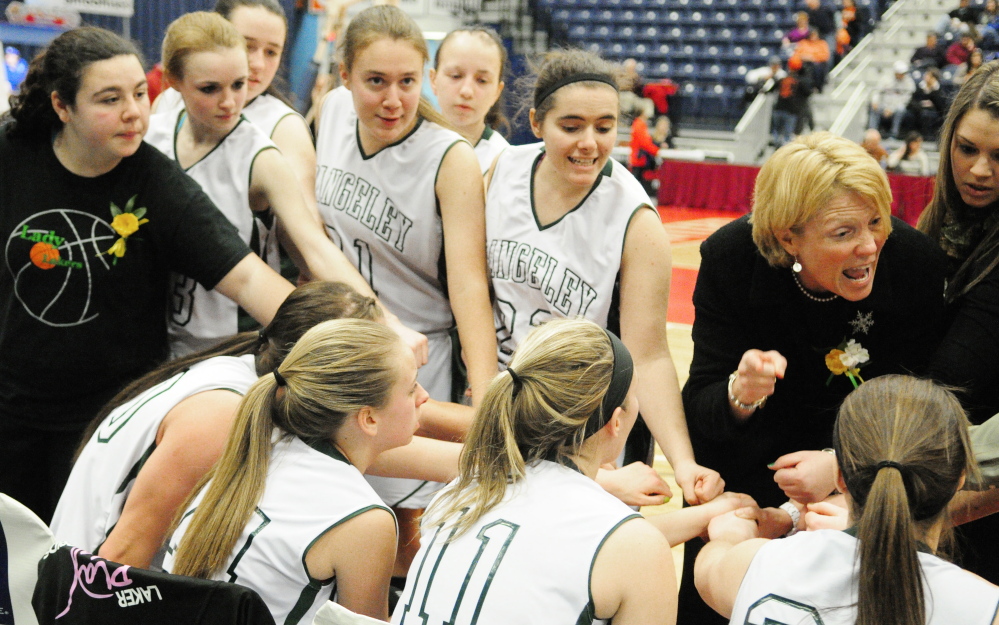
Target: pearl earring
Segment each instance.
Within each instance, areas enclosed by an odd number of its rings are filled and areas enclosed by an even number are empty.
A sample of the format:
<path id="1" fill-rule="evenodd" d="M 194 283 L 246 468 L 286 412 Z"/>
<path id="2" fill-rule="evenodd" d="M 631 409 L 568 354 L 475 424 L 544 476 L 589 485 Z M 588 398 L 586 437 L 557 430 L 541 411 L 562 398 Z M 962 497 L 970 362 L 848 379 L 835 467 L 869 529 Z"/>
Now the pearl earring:
<path id="1" fill-rule="evenodd" d="M 792 266 L 792 270 L 796 273 L 800 273 L 802 270 L 802 266 L 795 256 L 795 260 Z"/>

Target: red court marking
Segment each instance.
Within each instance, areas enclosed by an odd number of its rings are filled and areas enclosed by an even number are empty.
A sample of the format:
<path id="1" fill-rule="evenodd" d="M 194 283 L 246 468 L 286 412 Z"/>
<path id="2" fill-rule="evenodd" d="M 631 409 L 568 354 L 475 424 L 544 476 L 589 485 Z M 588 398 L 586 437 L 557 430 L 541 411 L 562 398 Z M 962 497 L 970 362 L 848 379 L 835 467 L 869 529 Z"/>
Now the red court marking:
<path id="1" fill-rule="evenodd" d="M 692 301 L 692 297 L 697 277 L 698 271 L 693 269 L 673 268 L 667 317 L 668 322 L 687 324 L 692 325 L 694 320 L 694 307 Z"/>
<path id="2" fill-rule="evenodd" d="M 675 207 L 659 206 L 658 211 L 663 222 L 695 220 L 710 218 L 722 218 L 735 219 L 741 217 L 743 213 L 736 211 L 731 211 L 707 209 L 696 209 L 681 207 Z"/>

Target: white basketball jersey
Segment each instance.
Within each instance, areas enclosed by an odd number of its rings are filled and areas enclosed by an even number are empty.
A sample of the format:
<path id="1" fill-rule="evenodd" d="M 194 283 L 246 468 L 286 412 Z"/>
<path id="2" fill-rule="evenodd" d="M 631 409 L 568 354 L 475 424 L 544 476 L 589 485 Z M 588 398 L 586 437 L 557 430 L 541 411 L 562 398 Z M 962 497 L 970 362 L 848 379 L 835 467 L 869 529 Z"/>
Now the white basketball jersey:
<path id="1" fill-rule="evenodd" d="M 350 92 L 342 87 L 329 93 L 323 106 L 318 132 L 316 194 L 320 213 L 334 240 L 369 283 L 380 299 L 406 326 L 425 334 L 447 332 L 454 323 L 444 284 L 443 234 L 435 187 L 441 161 L 452 146 L 463 140 L 458 134 L 423 119 L 406 137 L 372 155 L 364 155 L 358 140 L 358 120 Z"/>
<path id="2" fill-rule="evenodd" d="M 603 543 L 622 523 L 640 516 L 575 469 L 543 460 L 528 468 L 524 479 L 509 486 L 502 502 L 483 516 L 465 533 L 448 543 L 452 530 L 424 516 L 420 549 L 409 570 L 406 586 L 393 614 L 391 623 L 409 625 L 446 622 L 455 625 L 507 625 L 517 623 L 593 623 L 594 608 L 590 596 L 590 569 Z"/>
<path id="3" fill-rule="evenodd" d="M 155 448 L 158 430 L 167 413 L 182 401 L 198 393 L 210 390 L 229 390 L 242 395 L 257 379 L 253 355 L 238 357 L 219 356 L 194 364 L 187 370 L 147 390 L 132 400 L 120 406 L 104 419 L 95 433 L 85 446 L 74 466 L 53 517 L 51 527 L 56 539 L 95 553 L 117 522 L 139 472 Z"/>
<path id="4" fill-rule="evenodd" d="M 819 530 L 799 533 L 793 537 L 772 541 L 760 548 L 749 567 L 738 592 L 730 622 L 734 625 L 853 625 L 856 621 L 857 582 L 859 562 L 856 558 L 857 540 L 843 531 Z M 928 553 L 919 552 L 918 556 L 924 577 L 924 594 L 926 601 L 927 625 L 990 625 L 999 607 L 999 588 L 979 577 Z"/>
<path id="5" fill-rule="evenodd" d="M 479 161 L 482 172 L 485 174 L 492 165 L 495 159 L 509 144 L 507 140 L 499 133 L 486 125 L 482 135 L 474 147 L 474 151 Z"/>
<path id="6" fill-rule="evenodd" d="M 215 149 L 185 171 L 199 184 L 212 201 L 237 229 L 242 239 L 261 254 L 262 258 L 276 270 L 280 270 L 280 261 L 276 254 L 266 253 L 276 248 L 270 241 L 276 237 L 272 220 L 268 225 L 250 210 L 249 193 L 253 164 L 260 151 L 277 148 L 261 130 L 243 118 Z M 175 273 L 172 279 L 168 329 L 171 351 L 174 357 L 188 354 L 213 346 L 221 339 L 238 333 L 238 304 L 215 290 L 207 290 L 191 278 Z M 146 141 L 176 161 L 176 137 L 182 123 L 187 123 L 182 112 L 158 113 L 151 117 Z"/>
<path id="7" fill-rule="evenodd" d="M 336 580 L 320 580 L 310 577 L 305 569 L 304 558 L 314 542 L 331 529 L 369 510 L 385 507 L 363 477 L 330 442 L 311 447 L 296 437 L 285 435 L 274 444 L 264 493 L 221 573 L 214 578 L 254 589 L 268 606 L 276 623 L 309 625 L 324 602 L 331 598 Z M 168 543 L 164 569 L 169 572 L 173 564 L 173 556 L 196 508 L 202 500 L 206 487 L 201 492 Z"/>
<path id="8" fill-rule="evenodd" d="M 255 98 L 244 107 L 242 111 L 243 116 L 261 129 L 267 137 L 272 137 L 278 123 L 289 115 L 295 115 L 301 117 L 299 113 L 276 97 L 269 94 L 263 93 Z M 157 115 L 171 112 L 175 114 L 184 109 L 184 103 L 182 97 L 175 89 L 169 88 L 161 93 L 157 98 Z"/>
<path id="9" fill-rule="evenodd" d="M 554 317 L 585 317 L 606 328 L 622 258 L 625 236 L 632 218 L 638 210 L 651 208 L 646 194 L 636 179 L 617 161 L 609 159 L 591 191 L 580 204 L 559 220 L 544 227 L 539 225 L 533 205 L 533 178 L 537 162 L 544 156 L 543 143 L 522 146 L 512 146 L 503 151 L 496 164 L 487 193 L 486 210 L 487 258 L 495 296 L 494 313 L 501 364 L 507 363 L 520 340 L 534 327 Z"/>

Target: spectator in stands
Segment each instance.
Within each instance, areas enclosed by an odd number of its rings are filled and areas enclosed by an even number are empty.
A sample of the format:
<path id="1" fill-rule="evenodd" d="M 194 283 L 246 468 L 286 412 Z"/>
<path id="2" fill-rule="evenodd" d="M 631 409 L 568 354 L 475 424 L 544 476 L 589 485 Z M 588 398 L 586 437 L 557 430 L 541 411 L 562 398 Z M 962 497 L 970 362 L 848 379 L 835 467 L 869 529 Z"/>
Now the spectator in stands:
<path id="1" fill-rule="evenodd" d="M 756 96 L 759 93 L 765 89 L 768 81 L 772 79 L 774 81 L 770 88 L 773 89 L 786 75 L 781 58 L 777 56 L 770 57 L 768 65 L 750 70 L 746 74 L 746 81 L 747 85 L 744 97 L 744 103 L 748 105 Z"/>
<path id="2" fill-rule="evenodd" d="M 660 147 L 653 139 L 649 131 L 647 121 L 653 113 L 651 106 L 638 108 L 631 127 L 629 168 L 633 176 L 641 183 L 647 194 L 651 197 L 655 195 L 655 187 L 653 183 L 658 165 L 657 157 Z"/>
<path id="3" fill-rule="evenodd" d="M 847 53 L 851 49 L 858 44 L 863 37 L 868 33 L 870 24 L 870 16 L 867 8 L 859 6 L 855 3 L 855 0 L 843 0 L 841 12 L 842 27 L 844 28 L 849 36 L 848 48 L 844 50 L 843 54 Z"/>
<path id="4" fill-rule="evenodd" d="M 813 87 L 819 91 L 823 89 L 828 71 L 828 65 L 831 58 L 831 49 L 828 43 L 821 38 L 818 29 L 812 28 L 809 32 L 809 37 L 797 43 L 794 55 L 799 57 L 806 66 L 811 64 L 814 82 Z"/>
<path id="5" fill-rule="evenodd" d="M 627 58 L 623 64 L 623 72 L 621 78 L 620 109 L 620 115 L 627 121 L 637 116 L 639 111 L 647 107 L 654 109 L 654 103 L 649 99 L 643 96 L 645 81 L 637 70 L 637 61 L 633 58 Z M 653 115 L 650 111 L 649 116 Z"/>
<path id="6" fill-rule="evenodd" d="M 981 49 L 976 48 L 971 53 L 967 61 L 958 67 L 954 74 L 953 80 L 953 84 L 960 86 L 978 69 L 984 64 L 984 56 Z"/>
<path id="7" fill-rule="evenodd" d="M 945 48 L 939 44 L 939 40 L 936 32 L 930 31 L 926 37 L 926 45 L 916 49 L 912 56 L 910 61 L 913 68 L 918 69 L 924 69 L 930 67 L 936 67 L 941 68 L 946 65 L 945 56 Z"/>
<path id="8" fill-rule="evenodd" d="M 916 88 L 914 81 L 908 73 L 908 65 L 903 61 L 896 61 L 893 67 L 895 75 L 883 79 L 872 96 L 868 126 L 870 128 L 879 129 L 882 123 L 890 123 L 890 137 L 899 138 L 905 110 Z"/>
<path id="9" fill-rule="evenodd" d="M 809 17 L 807 11 L 801 11 L 796 14 L 796 26 L 786 34 L 781 44 L 786 48 L 802 40 L 807 38 L 810 30 Z"/>
<path id="10" fill-rule="evenodd" d="M 664 115 L 661 115 L 656 118 L 655 126 L 651 132 L 652 139 L 662 148 L 674 149 L 672 125 L 668 117 Z"/>
<path id="11" fill-rule="evenodd" d="M 970 33 L 965 33 L 960 36 L 959 40 L 951 44 L 947 49 L 945 55 L 945 61 L 947 65 L 953 66 L 955 71 L 957 66 L 966 63 L 971 53 L 976 47 L 975 40 Z"/>
<path id="12" fill-rule="evenodd" d="M 772 142 L 778 148 L 789 142 L 793 137 L 800 118 L 805 112 L 808 105 L 808 101 L 813 89 L 813 85 L 810 68 L 805 67 L 800 58 L 793 55 L 788 61 L 788 74 L 780 81 L 778 97 L 773 109 L 771 126 Z"/>
<path id="13" fill-rule="evenodd" d="M 939 131 L 944 116 L 947 110 L 946 100 L 940 84 L 940 70 L 931 67 L 926 73 L 914 92 L 907 108 L 907 114 L 911 118 L 912 124 L 923 136 L 935 140 Z"/>
<path id="14" fill-rule="evenodd" d="M 926 152 L 922 150 L 923 137 L 918 131 L 910 131 L 905 138 L 905 144 L 896 150 L 888 157 L 887 164 L 889 171 L 915 175 L 928 176 L 930 172 L 929 160 Z"/>
<path id="15" fill-rule="evenodd" d="M 882 139 L 879 131 L 874 128 L 870 128 L 865 131 L 863 140 L 860 145 L 884 168 L 886 167 L 888 155 L 887 151 L 882 144 Z"/>
<path id="16" fill-rule="evenodd" d="M 805 0 L 806 10 L 808 14 L 810 27 L 818 30 L 820 38 L 826 41 L 829 50 L 835 49 L 836 22 L 835 21 L 834 10 L 830 7 L 822 4 L 821 0 Z"/>
<path id="17" fill-rule="evenodd" d="M 979 28 L 979 45 L 985 52 L 994 52 L 999 50 L 999 1 L 995 0 L 988 0 L 982 15 Z"/>
<path id="18" fill-rule="evenodd" d="M 970 0 L 960 0 L 959 7 L 949 12 L 948 17 L 952 23 L 965 24 L 968 26 L 968 32 L 973 36 L 977 35 L 977 28 L 983 11 L 982 7 L 972 5 Z"/>

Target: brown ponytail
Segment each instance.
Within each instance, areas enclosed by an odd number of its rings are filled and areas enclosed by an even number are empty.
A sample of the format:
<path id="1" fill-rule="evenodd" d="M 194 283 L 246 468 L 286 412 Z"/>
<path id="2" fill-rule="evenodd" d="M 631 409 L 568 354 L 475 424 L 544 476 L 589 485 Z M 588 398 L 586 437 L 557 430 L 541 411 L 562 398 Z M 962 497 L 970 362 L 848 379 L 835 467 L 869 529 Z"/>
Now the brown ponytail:
<path id="1" fill-rule="evenodd" d="M 927 380 L 898 375 L 873 378 L 848 396 L 841 407 L 834 431 L 834 445 L 850 498 L 859 544 L 859 565 L 857 625 L 925 625 L 926 613 L 917 541 L 946 514 L 947 505 L 959 488 L 962 476 L 977 473 L 967 430 L 969 424 L 961 405 L 951 392 Z"/>

